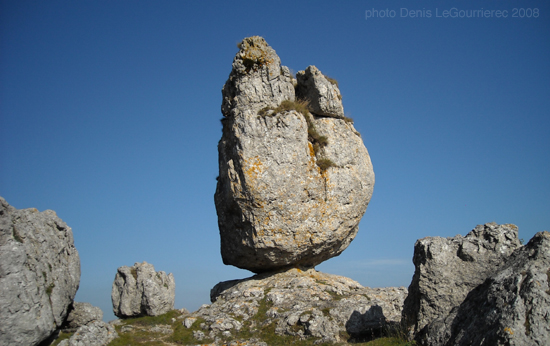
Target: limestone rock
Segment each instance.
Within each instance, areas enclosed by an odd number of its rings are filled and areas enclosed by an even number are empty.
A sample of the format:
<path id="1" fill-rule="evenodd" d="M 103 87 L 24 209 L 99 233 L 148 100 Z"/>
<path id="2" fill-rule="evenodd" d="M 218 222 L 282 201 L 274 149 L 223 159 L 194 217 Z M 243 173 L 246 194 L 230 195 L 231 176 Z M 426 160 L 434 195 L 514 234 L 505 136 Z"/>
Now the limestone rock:
<path id="1" fill-rule="evenodd" d="M 403 323 L 408 329 L 411 336 L 416 334 L 432 321 L 441 316 L 446 316 L 455 307 L 461 304 L 471 290 L 485 281 L 487 277 L 496 272 L 512 252 L 520 246 L 517 226 L 508 224 L 500 225 L 493 223 L 479 225 L 464 237 L 459 235 L 452 238 L 429 237 L 418 240 L 415 245 L 413 261 L 415 265 L 415 271 L 403 309 Z"/>
<path id="2" fill-rule="evenodd" d="M 324 116 L 343 118 L 344 114 L 343 106 L 341 101 L 342 97 L 338 87 L 334 80 L 331 81 L 325 76 L 314 66 L 310 66 L 304 71 L 299 71 L 296 76 L 297 81 L 296 98 L 308 101 L 311 110 L 314 114 Z"/>
<path id="3" fill-rule="evenodd" d="M 292 109 L 259 115 L 258 111 L 266 107 L 276 107 L 285 99 L 294 100 L 294 90 L 284 68 L 279 68 L 279 59 L 271 48 L 261 38 L 250 38 L 244 40 L 233 64 L 233 69 L 223 91 L 223 134 L 218 146 L 219 156 L 219 175 L 215 198 L 221 241 L 221 252 L 224 263 L 229 264 L 258 273 L 288 267 L 312 267 L 341 253 L 355 237 L 359 223 L 371 198 L 374 184 L 374 175 L 370 158 L 361 138 L 350 122 L 342 119 L 304 114 Z M 323 144 L 312 138 L 312 128 L 316 128 L 317 138 L 324 137 Z M 311 67 L 308 71 L 318 70 Z"/>
<path id="4" fill-rule="evenodd" d="M 63 340 L 57 345 L 61 346 L 104 346 L 108 344 L 118 336 L 118 334 L 112 325 L 104 322 L 96 320 L 80 327 L 78 329 L 69 339 Z"/>
<path id="5" fill-rule="evenodd" d="M 131 267 L 123 266 L 118 268 L 112 288 L 111 296 L 113 305 L 113 310 L 115 315 L 122 318 L 146 315 L 151 316 L 157 316 L 165 313 L 173 309 L 175 298 L 175 281 L 172 274 L 167 274 L 162 271 L 156 272 L 153 265 L 146 262 L 141 263 L 136 263 Z"/>
<path id="6" fill-rule="evenodd" d="M 294 100 L 295 94 L 291 76 L 288 68 L 281 65 L 280 59 L 275 52 L 262 37 L 255 36 L 244 39 L 239 45 L 240 49 L 234 59 L 231 73 L 222 90 L 223 101 L 222 106 L 222 114 L 226 116 L 250 114 L 255 116 L 259 110 L 265 107 L 275 107 L 285 100 Z"/>
<path id="7" fill-rule="evenodd" d="M 34 209 L 17 210 L 0 197 L 0 341 L 0 345 L 36 345 L 48 338 L 61 326 L 67 315 L 69 306 L 72 302 L 79 286 L 80 276 L 80 259 L 75 247 L 71 228 L 51 210 L 40 212 Z"/>
<path id="8" fill-rule="evenodd" d="M 550 340 L 550 232 L 539 232 L 525 246 L 515 250 L 498 271 L 469 293 L 464 301 L 452 310 L 450 314 L 439 318 L 428 325 L 418 337 L 422 344 L 430 346 L 451 345 L 508 345 L 512 346 L 529 345 L 547 345 Z"/>
<path id="9" fill-rule="evenodd" d="M 378 331 L 399 322 L 403 302 L 407 292 L 405 288 L 373 288 L 363 287 L 358 283 L 348 278 L 319 272 L 313 269 L 306 270 L 291 269 L 276 273 L 263 273 L 247 279 L 222 282 L 216 285 L 211 292 L 212 305 L 203 305 L 198 311 L 191 314 L 184 322 L 189 328 L 199 318 L 205 320 L 202 330 L 212 339 L 223 338 L 223 332 L 232 333 L 244 329 L 253 333 L 260 328 L 275 327 L 275 333 L 282 335 L 293 335 L 305 338 L 315 338 L 320 342 L 340 342 L 342 333 L 348 333 L 351 338 L 358 338 L 363 335 Z"/>
<path id="10" fill-rule="evenodd" d="M 62 328 L 67 331 L 76 331 L 80 327 L 89 323 L 93 321 L 101 321 L 103 318 L 103 313 L 101 309 L 90 304 L 91 303 L 77 302 L 73 302 L 72 306 L 69 308 L 69 312 L 66 320 Z"/>

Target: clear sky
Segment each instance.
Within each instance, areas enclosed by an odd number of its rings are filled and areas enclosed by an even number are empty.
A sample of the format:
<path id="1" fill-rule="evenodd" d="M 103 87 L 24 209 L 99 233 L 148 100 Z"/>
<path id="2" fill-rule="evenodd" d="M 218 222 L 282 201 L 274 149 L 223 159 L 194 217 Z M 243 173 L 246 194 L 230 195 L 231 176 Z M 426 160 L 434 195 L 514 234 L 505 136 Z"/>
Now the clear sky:
<path id="1" fill-rule="evenodd" d="M 529 240 L 537 231 L 550 230 L 550 3 L 546 1 L 264 1 L 0 1 L 0 195 L 16 208 L 53 209 L 73 230 L 83 269 L 77 301 L 87 301 L 103 309 L 106 321 L 114 318 L 109 295 L 117 267 L 144 261 L 154 264 L 156 269 L 173 273 L 176 280 L 176 307 L 194 310 L 209 301 L 209 290 L 220 281 L 248 277 L 252 273 L 222 264 L 216 214 L 213 200 L 218 172 L 217 144 L 221 136 L 221 89 L 229 74 L 237 43 L 247 36 L 260 35 L 275 49 L 284 65 L 297 72 L 312 64 L 339 81 L 346 114 L 353 118 L 371 156 L 376 176 L 374 193 L 355 240 L 341 255 L 318 266 L 318 270 L 351 277 L 367 287 L 408 286 L 413 274 L 412 258 L 414 242 L 422 237 L 464 235 L 477 225 L 489 222 L 517 224 L 522 239 Z M 480 9 L 491 11 L 470 19 L 459 17 Z"/>

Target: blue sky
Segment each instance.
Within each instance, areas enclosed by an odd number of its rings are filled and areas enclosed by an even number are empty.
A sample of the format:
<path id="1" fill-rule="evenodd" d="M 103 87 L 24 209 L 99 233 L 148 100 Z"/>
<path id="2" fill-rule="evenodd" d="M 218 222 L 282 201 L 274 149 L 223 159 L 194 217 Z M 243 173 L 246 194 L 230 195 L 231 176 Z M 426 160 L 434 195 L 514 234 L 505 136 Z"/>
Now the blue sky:
<path id="1" fill-rule="evenodd" d="M 262 35 L 289 68 L 297 72 L 312 64 L 339 81 L 346 114 L 353 118 L 372 159 L 376 178 L 374 193 L 355 240 L 343 254 L 318 266 L 318 270 L 350 277 L 369 287 L 408 286 L 413 273 L 412 257 L 414 242 L 421 237 L 465 235 L 478 224 L 491 222 L 516 224 L 525 241 L 541 230 L 550 230 L 550 5 L 546 1 L 281 1 L 277 2 L 95 1 L 0 1 L 0 195 L 16 208 L 53 209 L 72 228 L 82 264 L 82 278 L 76 299 L 102 307 L 107 321 L 114 318 L 109 296 L 117 267 L 143 261 L 154 264 L 156 269 L 173 273 L 176 280 L 176 307 L 194 310 L 209 301 L 209 290 L 220 281 L 248 277 L 252 273 L 222 264 L 214 199 L 217 171 L 217 144 L 221 136 L 221 89 L 230 72 L 237 43 L 247 36 Z M 505 10 L 508 17 L 444 18 L 441 14 L 452 10 Z M 365 15 L 371 10 L 396 12 L 393 18 Z M 402 15 L 404 8 L 432 16 L 416 18 Z"/>

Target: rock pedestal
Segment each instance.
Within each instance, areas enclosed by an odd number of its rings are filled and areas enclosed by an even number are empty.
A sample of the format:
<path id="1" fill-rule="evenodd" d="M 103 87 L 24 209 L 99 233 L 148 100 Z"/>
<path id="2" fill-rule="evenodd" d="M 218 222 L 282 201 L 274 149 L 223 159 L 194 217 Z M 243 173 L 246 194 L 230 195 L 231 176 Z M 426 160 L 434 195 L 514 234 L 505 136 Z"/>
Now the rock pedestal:
<path id="1" fill-rule="evenodd" d="M 172 273 L 167 275 L 164 271 L 156 272 L 153 265 L 146 262 L 141 263 L 136 263 L 131 267 L 125 266 L 119 267 L 113 283 L 111 296 L 112 300 L 114 314 L 118 317 L 124 318 L 141 316 L 145 315 L 150 316 L 155 316 L 163 314 L 173 309 L 175 298 L 175 281 Z"/>
<path id="2" fill-rule="evenodd" d="M 314 269 L 303 271 L 299 269 L 290 269 L 276 273 L 263 273 L 247 279 L 222 282 L 216 285 L 211 292 L 212 304 L 203 306 L 197 311 L 189 315 L 183 322 L 185 327 L 189 328 L 200 319 L 205 321 L 201 326 L 201 338 L 215 340 L 220 338 L 220 345 L 224 337 L 234 335 L 240 331 L 247 333 L 259 333 L 260 328 L 274 328 L 274 332 L 279 335 L 292 335 L 302 338 L 310 337 L 316 339 L 316 343 L 343 341 L 360 338 L 393 326 L 399 323 L 402 305 L 407 292 L 404 287 L 376 288 L 363 287 L 355 281 L 345 277 L 318 272 Z"/>
<path id="3" fill-rule="evenodd" d="M 222 91 L 223 134 L 218 146 L 219 156 L 219 175 L 215 198 L 221 241 L 221 252 L 224 263 L 259 273 L 287 267 L 311 267 L 340 254 L 357 235 L 358 226 L 372 195 L 374 180 L 371 160 L 360 136 L 349 119 L 344 119 L 338 87 L 327 80 L 317 68 L 311 67 L 300 73 L 304 78 L 293 79 L 286 67 L 280 65 L 280 59 L 262 37 L 251 37 L 243 40 L 233 62 L 233 69 Z M 294 83 L 302 100 L 297 105 Z"/>
<path id="4" fill-rule="evenodd" d="M 74 244 L 72 230 L 51 209 L 40 213 L 35 209 L 16 210 L 0 196 L 0 345 L 36 345 L 49 337 L 56 329 L 60 328 L 67 315 L 69 306 L 72 302 L 79 286 L 80 276 L 80 259 Z"/>

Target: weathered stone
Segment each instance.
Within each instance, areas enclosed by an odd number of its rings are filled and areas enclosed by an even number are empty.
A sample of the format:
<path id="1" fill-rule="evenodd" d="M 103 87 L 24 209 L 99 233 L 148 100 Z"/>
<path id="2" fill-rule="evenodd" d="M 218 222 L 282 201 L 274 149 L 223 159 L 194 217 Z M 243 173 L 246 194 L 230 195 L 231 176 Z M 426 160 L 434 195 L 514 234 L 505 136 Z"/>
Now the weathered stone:
<path id="1" fill-rule="evenodd" d="M 280 59 L 275 52 L 262 37 L 255 36 L 244 39 L 239 45 L 240 49 L 234 59 L 231 73 L 222 90 L 223 101 L 222 106 L 222 114 L 226 116 L 245 115 L 256 115 L 258 111 L 265 107 L 275 107 L 285 100 L 295 100 L 295 93 L 292 78 L 287 67 L 281 66 Z"/>
<path id="2" fill-rule="evenodd" d="M 416 334 L 432 321 L 441 316 L 445 316 L 456 306 L 461 304 L 469 292 L 484 281 L 490 275 L 495 273 L 513 251 L 521 245 L 518 239 L 518 229 L 514 224 L 498 225 L 494 222 L 483 225 L 479 225 L 465 237 L 459 235 L 452 238 L 429 237 L 418 240 L 415 245 L 413 261 L 415 265 L 415 271 L 403 309 L 403 323 L 408 329 L 411 337 Z"/>
<path id="3" fill-rule="evenodd" d="M 79 286 L 80 276 L 80 259 L 74 244 L 72 230 L 51 209 L 40 213 L 35 209 L 17 210 L 0 197 L 0 341 L 0 345 L 35 345 L 48 338 L 61 326 L 67 315 L 69 306 L 72 302 Z"/>
<path id="4" fill-rule="evenodd" d="M 136 263 L 131 267 L 123 266 L 118 268 L 112 288 L 112 292 L 111 296 L 113 305 L 113 310 L 115 315 L 122 318 L 140 316 L 142 315 L 155 316 L 163 314 L 173 309 L 175 298 L 175 281 L 172 274 L 167 274 L 162 271 L 156 272 L 153 265 L 146 262 L 141 263 Z"/>
<path id="5" fill-rule="evenodd" d="M 69 308 L 69 312 L 66 320 L 61 329 L 68 331 L 75 331 L 80 327 L 92 321 L 101 321 L 103 317 L 103 313 L 101 309 L 92 305 L 88 303 L 80 302 L 74 302 Z"/>
<path id="6" fill-rule="evenodd" d="M 529 345 L 548 345 L 550 338 L 550 232 L 539 232 L 525 246 L 515 250 L 498 271 L 469 293 L 464 301 L 446 316 L 442 316 L 431 323 L 418 335 L 418 340 L 424 345 L 432 346 L 449 345 L 508 345 L 512 346 Z"/>
<path id="7" fill-rule="evenodd" d="M 61 346 L 104 346 L 108 344 L 118 336 L 118 334 L 112 325 L 104 322 L 95 320 L 78 328 L 78 329 L 69 339 L 63 340 L 57 345 Z"/>
<path id="8" fill-rule="evenodd" d="M 211 292 L 212 304 L 203 306 L 187 318 L 189 327 L 194 322 L 191 318 L 205 320 L 203 327 L 212 339 L 223 338 L 223 331 L 235 332 L 244 328 L 253 333 L 270 325 L 275 326 L 275 332 L 280 335 L 293 335 L 304 338 L 310 337 L 316 338 L 318 342 L 340 342 L 342 333 L 347 333 L 354 338 L 397 324 L 400 319 L 403 301 L 407 292 L 405 288 L 372 288 L 364 287 L 349 278 L 318 272 L 313 269 L 302 271 L 297 268 L 277 273 L 263 273 L 247 279 L 222 282 L 216 285 Z"/>
<path id="9" fill-rule="evenodd" d="M 267 44 L 257 52 L 259 44 L 250 45 L 245 38 L 235 59 L 230 77 L 224 88 L 223 134 L 218 146 L 219 154 L 219 175 L 215 198 L 221 241 L 221 252 L 224 263 L 259 273 L 292 266 L 305 268 L 312 267 L 341 253 L 353 240 L 358 230 L 358 225 L 372 196 L 374 177 L 370 158 L 361 138 L 351 123 L 342 119 L 314 116 L 293 110 L 274 112 L 261 116 L 257 112 L 265 106 L 276 107 L 284 99 L 294 100 L 293 89 L 287 92 L 287 87 L 275 87 L 267 82 L 269 73 L 278 74 L 279 59 Z M 227 96 L 228 90 L 250 90 L 259 92 L 253 96 Z M 270 59 L 259 58 L 245 64 L 242 56 L 265 56 Z M 318 135 L 312 136 L 312 128 L 316 129 Z M 286 86 L 291 85 L 290 79 L 285 80 Z M 255 41 L 266 42 L 255 37 Z"/>
<path id="10" fill-rule="evenodd" d="M 344 118 L 344 113 L 343 106 L 341 101 L 342 97 L 338 87 L 335 81 L 327 79 L 315 66 L 308 66 L 305 71 L 299 71 L 296 75 L 297 84 L 296 91 L 296 98 L 306 100 L 309 104 L 312 113 L 316 115 L 327 116 L 331 117 Z"/>

